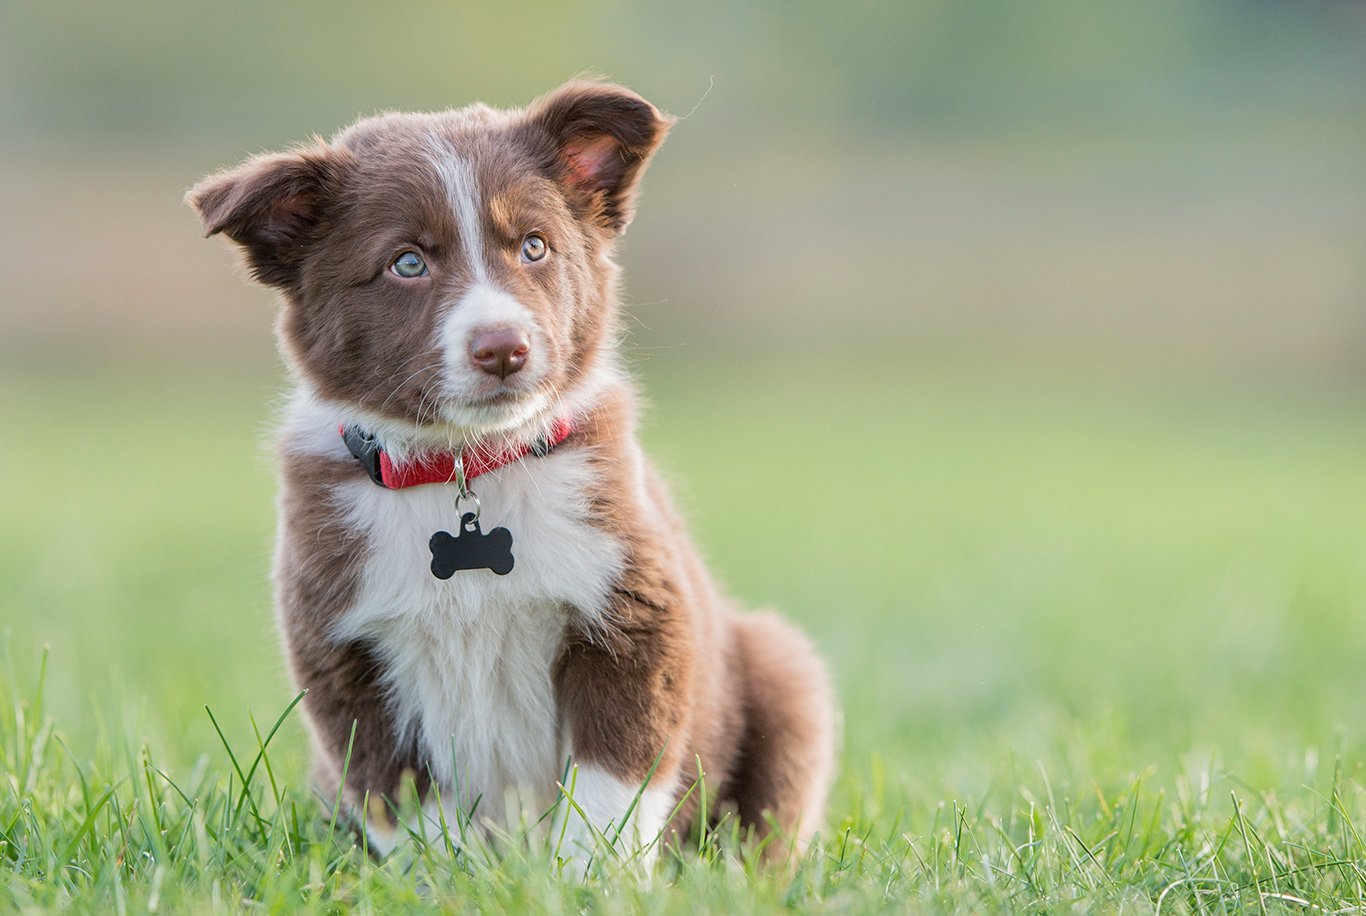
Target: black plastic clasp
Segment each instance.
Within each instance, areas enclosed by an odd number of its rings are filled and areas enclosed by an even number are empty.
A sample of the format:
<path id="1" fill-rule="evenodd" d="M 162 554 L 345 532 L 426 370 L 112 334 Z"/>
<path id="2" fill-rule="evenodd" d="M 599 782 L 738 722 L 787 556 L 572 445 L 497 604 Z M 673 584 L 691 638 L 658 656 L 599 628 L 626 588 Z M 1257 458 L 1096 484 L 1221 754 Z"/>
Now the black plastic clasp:
<path id="1" fill-rule="evenodd" d="M 342 436 L 349 451 L 360 463 L 375 484 L 386 488 L 383 479 L 380 460 L 382 449 L 372 434 L 353 427 L 343 427 Z"/>

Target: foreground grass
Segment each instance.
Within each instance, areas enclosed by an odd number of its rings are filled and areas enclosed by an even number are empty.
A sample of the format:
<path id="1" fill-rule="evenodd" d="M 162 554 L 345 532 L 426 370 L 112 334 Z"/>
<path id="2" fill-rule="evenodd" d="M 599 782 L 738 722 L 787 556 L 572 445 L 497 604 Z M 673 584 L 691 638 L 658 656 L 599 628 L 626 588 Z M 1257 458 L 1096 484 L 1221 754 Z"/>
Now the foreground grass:
<path id="1" fill-rule="evenodd" d="M 257 445 L 274 381 L 185 373 L 0 371 L 0 405 L 27 445 L 0 454 L 0 474 L 13 483 L 0 508 L 0 623 L 9 633 L 0 691 L 0 910 L 397 910 L 430 907 L 584 912 L 1091 908 L 1132 911 L 1344 911 L 1366 903 L 1361 697 L 1366 695 L 1366 444 L 1360 388 L 1182 379 L 1150 383 L 885 365 L 856 379 L 800 360 L 748 367 L 738 379 L 663 352 L 648 367 L 657 408 L 645 436 L 675 477 L 712 563 L 747 602 L 777 604 L 808 628 L 832 662 L 846 719 L 841 769 L 823 839 L 791 874 L 764 873 L 725 823 L 645 882 L 603 850 L 600 871 L 584 880 L 560 875 L 544 843 L 510 841 L 461 853 L 433 835 L 384 864 L 369 861 L 306 786 L 304 741 L 290 702 L 271 625 L 267 581 L 272 483 Z"/>
<path id="2" fill-rule="evenodd" d="M 70 748 L 43 709 L 42 679 L 26 694 L 7 675 L 0 678 L 0 760 L 7 784 L 0 805 L 0 854 L 5 872 L 0 904 L 5 910 L 60 909 L 180 912 L 351 908 L 372 913 L 433 904 L 498 911 L 711 912 L 781 910 L 1024 909 L 1070 905 L 1179 912 L 1310 908 L 1335 912 L 1366 906 L 1366 849 L 1362 786 L 1337 759 L 1287 798 L 1254 791 L 1210 760 L 1177 777 L 1173 791 L 1149 788 L 1140 774 L 1114 788 L 1053 782 L 1046 768 L 1015 776 L 980 799 L 939 803 L 890 796 L 877 784 L 790 873 L 765 871 L 726 823 L 664 862 L 653 881 L 603 843 L 597 866 L 587 878 L 562 870 L 547 844 L 514 837 L 497 845 L 442 834 L 417 835 L 387 862 L 375 864 L 309 792 L 285 782 L 271 762 L 269 746 L 284 715 L 249 748 L 224 747 L 178 778 L 161 767 L 147 746 L 103 745 L 89 758 Z"/>

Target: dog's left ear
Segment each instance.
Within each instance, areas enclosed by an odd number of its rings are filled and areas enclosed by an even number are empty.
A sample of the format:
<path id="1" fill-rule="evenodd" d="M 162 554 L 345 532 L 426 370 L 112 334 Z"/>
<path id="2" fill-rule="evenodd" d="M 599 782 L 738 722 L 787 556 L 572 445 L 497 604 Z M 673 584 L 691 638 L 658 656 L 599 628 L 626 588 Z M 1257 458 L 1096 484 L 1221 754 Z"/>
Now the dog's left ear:
<path id="1" fill-rule="evenodd" d="M 638 95 L 619 85 L 575 80 L 536 100 L 528 110 L 526 124 L 547 159 L 547 165 L 582 218 L 620 235 L 633 217 L 635 189 L 649 160 L 675 121 Z"/>

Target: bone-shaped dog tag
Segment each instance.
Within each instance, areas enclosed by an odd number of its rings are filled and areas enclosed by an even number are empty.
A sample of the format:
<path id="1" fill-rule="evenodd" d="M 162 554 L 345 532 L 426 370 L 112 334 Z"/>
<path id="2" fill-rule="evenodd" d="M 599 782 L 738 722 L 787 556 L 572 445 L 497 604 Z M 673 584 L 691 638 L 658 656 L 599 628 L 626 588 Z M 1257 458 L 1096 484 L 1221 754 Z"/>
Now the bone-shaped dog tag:
<path id="1" fill-rule="evenodd" d="M 493 529 L 486 534 L 482 533 L 476 514 L 469 512 L 462 515 L 457 536 L 441 530 L 434 533 L 428 543 L 432 554 L 431 573 L 439 579 L 449 579 L 457 570 L 488 569 L 501 576 L 506 575 L 513 569 L 512 536 L 508 529 L 501 527 Z"/>

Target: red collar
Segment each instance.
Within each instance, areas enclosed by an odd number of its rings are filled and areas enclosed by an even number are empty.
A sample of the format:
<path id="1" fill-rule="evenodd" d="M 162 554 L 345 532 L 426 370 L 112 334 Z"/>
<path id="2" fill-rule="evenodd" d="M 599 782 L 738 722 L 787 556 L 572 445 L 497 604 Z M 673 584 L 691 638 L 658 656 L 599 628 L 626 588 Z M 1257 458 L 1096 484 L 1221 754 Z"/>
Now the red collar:
<path id="1" fill-rule="evenodd" d="M 555 421 L 549 435 L 532 442 L 496 451 L 484 446 L 465 447 L 459 452 L 435 451 L 415 456 L 412 460 L 399 464 L 393 461 L 371 434 L 356 427 L 339 424 L 339 431 L 349 450 L 360 462 L 375 483 L 388 489 L 400 489 L 419 485 L 457 483 L 463 491 L 470 480 L 519 460 L 529 454 L 543 456 L 560 444 L 575 430 L 572 422 L 565 417 Z"/>

